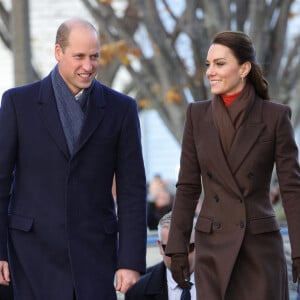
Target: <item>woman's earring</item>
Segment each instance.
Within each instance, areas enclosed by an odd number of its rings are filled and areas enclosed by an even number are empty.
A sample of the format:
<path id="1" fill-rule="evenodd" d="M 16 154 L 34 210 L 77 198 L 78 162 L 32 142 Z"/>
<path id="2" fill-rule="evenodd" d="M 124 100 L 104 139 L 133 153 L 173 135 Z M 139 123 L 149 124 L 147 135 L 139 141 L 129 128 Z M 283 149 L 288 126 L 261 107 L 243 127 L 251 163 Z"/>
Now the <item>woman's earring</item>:
<path id="1" fill-rule="evenodd" d="M 243 75 L 242 77 L 241 75 L 241 81 L 243 84 L 244 79 Z"/>

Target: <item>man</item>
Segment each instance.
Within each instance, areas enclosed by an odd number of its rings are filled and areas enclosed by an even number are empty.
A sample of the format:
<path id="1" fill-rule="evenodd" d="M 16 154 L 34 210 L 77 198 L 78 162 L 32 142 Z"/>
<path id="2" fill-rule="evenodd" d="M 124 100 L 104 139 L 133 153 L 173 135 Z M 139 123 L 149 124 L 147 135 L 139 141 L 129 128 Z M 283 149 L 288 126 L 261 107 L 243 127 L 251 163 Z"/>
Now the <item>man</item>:
<path id="1" fill-rule="evenodd" d="M 158 226 L 158 241 L 157 241 L 160 252 L 163 258 L 163 262 L 157 264 L 150 268 L 146 274 L 142 276 L 140 280 L 128 290 L 125 296 L 125 300 L 165 300 L 196 299 L 196 294 L 194 282 L 195 249 L 194 238 L 194 232 L 192 233 L 190 242 L 188 260 L 189 258 L 190 274 L 190 281 L 192 285 L 189 291 L 190 297 L 191 298 L 183 298 L 183 294 L 186 294 L 187 291 L 183 291 L 178 285 L 172 277 L 170 270 L 171 258 L 165 255 L 164 253 L 168 238 L 171 221 L 171 212 L 169 212 L 160 219 Z"/>
<path id="2" fill-rule="evenodd" d="M 57 65 L 46 78 L 38 82 L 9 90 L 3 94 L 0 115 L 0 284 L 7 285 L 12 277 L 15 300 L 89 300 L 94 299 L 116 300 L 116 291 L 124 292 L 139 279 L 140 273 L 145 271 L 146 231 L 146 184 L 140 138 L 140 131 L 136 101 L 107 87 L 94 79 L 98 71 L 100 47 L 97 31 L 90 23 L 79 19 L 72 19 L 62 23 L 57 32 L 55 50 Z M 116 179 L 117 203 L 117 216 L 112 191 L 112 185 L 114 174 Z"/>

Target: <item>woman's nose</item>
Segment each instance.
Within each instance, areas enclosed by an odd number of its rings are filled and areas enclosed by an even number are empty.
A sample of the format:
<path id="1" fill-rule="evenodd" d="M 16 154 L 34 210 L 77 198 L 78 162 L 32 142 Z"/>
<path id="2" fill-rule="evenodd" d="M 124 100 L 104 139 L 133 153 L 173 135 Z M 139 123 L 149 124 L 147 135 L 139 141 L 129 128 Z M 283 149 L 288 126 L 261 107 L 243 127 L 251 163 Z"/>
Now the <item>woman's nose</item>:
<path id="1" fill-rule="evenodd" d="M 212 66 L 208 66 L 206 71 L 206 75 L 207 77 L 213 75 L 214 75 L 215 72 Z"/>

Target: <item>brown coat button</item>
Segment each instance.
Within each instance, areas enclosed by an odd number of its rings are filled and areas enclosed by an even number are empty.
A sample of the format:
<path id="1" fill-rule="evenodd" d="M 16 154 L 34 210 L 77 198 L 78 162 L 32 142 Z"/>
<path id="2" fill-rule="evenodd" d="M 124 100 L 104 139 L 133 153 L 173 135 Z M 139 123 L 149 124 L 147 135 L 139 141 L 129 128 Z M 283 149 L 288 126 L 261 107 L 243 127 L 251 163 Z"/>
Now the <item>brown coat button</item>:
<path id="1" fill-rule="evenodd" d="M 253 179 L 254 178 L 254 174 L 251 172 L 250 171 L 247 175 L 247 176 L 249 179 Z"/>
<path id="2" fill-rule="evenodd" d="M 213 229 L 220 229 L 221 227 L 221 223 L 217 222 L 213 222 Z"/>

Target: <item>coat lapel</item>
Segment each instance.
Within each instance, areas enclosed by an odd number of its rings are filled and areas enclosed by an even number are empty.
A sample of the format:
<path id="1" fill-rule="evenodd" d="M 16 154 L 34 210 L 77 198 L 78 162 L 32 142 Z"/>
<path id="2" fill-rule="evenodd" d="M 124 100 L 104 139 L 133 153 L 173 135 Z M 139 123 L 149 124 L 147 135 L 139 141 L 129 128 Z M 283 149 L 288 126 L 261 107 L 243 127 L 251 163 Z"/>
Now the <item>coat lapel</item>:
<path id="1" fill-rule="evenodd" d="M 209 166 L 212 166 L 214 171 L 215 176 L 222 182 L 222 184 L 226 185 L 227 189 L 232 191 L 235 194 L 241 196 L 241 192 L 233 176 L 228 164 L 221 145 L 217 129 L 214 125 L 211 111 L 210 109 L 210 113 L 206 115 L 206 121 L 203 127 L 201 123 L 202 130 L 201 128 L 201 134 L 205 143 L 205 148 L 206 156 L 209 161 Z"/>
<path id="2" fill-rule="evenodd" d="M 42 119 L 44 123 L 52 138 L 67 159 L 69 159 L 70 155 L 61 123 L 58 112 L 54 94 L 51 82 L 51 77 L 49 76 L 45 78 L 45 79 L 41 81 L 41 85 L 38 102 Z"/>
<path id="3" fill-rule="evenodd" d="M 85 119 L 79 139 L 78 147 L 74 150 L 74 155 L 83 147 L 90 137 L 94 131 L 98 126 L 102 120 L 104 116 L 105 101 L 101 84 L 98 82 L 96 82 L 90 96 L 87 110 L 86 114 L 87 114 Z"/>
<path id="4" fill-rule="evenodd" d="M 39 101 L 41 116 L 51 136 L 59 148 L 63 153 L 67 159 L 70 159 L 70 155 L 61 123 L 59 116 L 51 82 L 51 78 L 52 77 L 48 76 L 41 82 L 41 86 L 39 98 Z M 91 93 L 90 97 L 87 111 L 87 115 L 80 135 L 78 147 L 74 150 L 74 155 L 82 148 L 99 124 L 102 119 L 104 115 L 104 111 L 105 101 L 101 84 L 96 82 L 94 88 Z"/>
<path id="5" fill-rule="evenodd" d="M 160 263 L 154 266 L 152 272 L 147 275 L 150 275 L 148 283 L 145 292 L 146 295 L 152 295 L 154 300 L 167 300 L 168 298 L 168 292 L 166 274 L 166 268 L 163 262 Z"/>
<path id="6" fill-rule="evenodd" d="M 266 125 L 262 121 L 262 108 L 263 100 L 256 98 L 252 109 L 248 117 L 237 132 L 227 158 L 227 160 L 233 174 L 237 171 L 249 152 L 252 148 Z"/>

